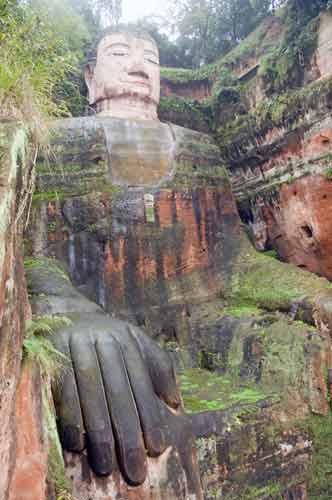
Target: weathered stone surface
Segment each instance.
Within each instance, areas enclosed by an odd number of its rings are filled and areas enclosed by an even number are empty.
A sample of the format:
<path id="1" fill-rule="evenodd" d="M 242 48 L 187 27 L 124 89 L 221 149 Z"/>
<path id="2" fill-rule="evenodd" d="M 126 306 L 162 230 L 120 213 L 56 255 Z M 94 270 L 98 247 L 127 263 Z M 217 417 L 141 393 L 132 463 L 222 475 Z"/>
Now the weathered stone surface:
<path id="1" fill-rule="evenodd" d="M 22 346 L 25 323 L 30 314 L 23 268 L 22 241 L 22 210 L 30 175 L 29 155 L 24 130 L 15 123 L 2 123 L 0 129 L 0 424 L 0 498 L 4 500 L 11 499 L 19 500 L 30 499 L 43 500 L 45 496 L 46 465 L 47 459 L 41 430 L 39 381 L 38 376 L 26 369 L 21 374 Z"/>
<path id="2" fill-rule="evenodd" d="M 283 147 L 273 154 L 265 163 L 245 174 L 242 168 L 236 173 L 234 181 L 238 195 L 240 212 L 243 219 L 251 229 L 257 249 L 275 248 L 282 259 L 331 279 L 332 273 L 330 258 L 331 247 L 330 234 L 331 217 L 330 190 L 331 186 L 330 175 L 332 147 L 331 143 L 332 131 L 329 117 L 313 126 L 305 132 L 290 134 L 284 141 Z"/>
<path id="3" fill-rule="evenodd" d="M 15 455 L 13 471 L 9 489 L 8 500 L 45 500 L 47 488 L 46 481 L 48 470 L 48 452 L 44 426 L 45 424 L 42 405 L 42 392 L 40 375 L 38 369 L 37 370 L 31 365 L 26 364 L 22 371 L 18 387 L 16 393 L 15 416 L 11 423 L 15 431 Z"/>
<path id="4" fill-rule="evenodd" d="M 55 396 L 55 405 L 58 412 L 58 424 L 63 446 L 66 450 L 85 449 L 84 453 L 66 453 L 67 475 L 71 480 L 75 497 L 80 498 L 114 496 L 121 493 L 121 498 L 166 498 L 201 499 L 201 491 L 195 450 L 193 446 L 194 435 L 189 419 L 183 412 L 177 383 L 169 354 L 164 352 L 140 330 L 128 323 L 112 318 L 74 289 L 67 275 L 54 259 L 39 259 L 27 261 L 27 276 L 33 311 L 38 314 L 66 314 L 72 319 L 72 323 L 64 327 L 53 336 L 54 345 L 73 362 L 73 371 L 65 372 L 56 385 Z M 98 356 L 101 375 L 92 366 L 89 371 L 79 360 L 89 352 Z M 109 442 L 99 445 L 95 435 L 107 426 L 110 418 L 113 424 L 113 431 L 109 430 Z M 125 452 L 141 450 L 133 464 Z M 113 459 L 99 460 L 106 446 Z M 100 391 L 107 392 L 108 410 L 104 410 L 104 401 Z M 153 426 L 155 442 L 149 437 L 149 426 Z M 80 436 L 77 441 L 71 431 L 74 426 Z M 136 402 L 135 411 L 131 413 L 133 395 Z M 78 396 L 73 385 L 73 379 L 78 382 Z M 157 445 L 159 435 L 163 436 L 163 444 Z M 87 338 L 94 339 L 94 344 L 87 344 Z M 128 384 L 121 382 L 123 376 L 128 380 Z M 75 349 L 80 349 L 80 356 L 75 355 Z M 142 434 L 145 438 L 146 450 L 143 443 Z M 97 354 L 93 347 L 98 344 Z M 83 374 L 83 369 L 91 374 Z"/>
<path id="5" fill-rule="evenodd" d="M 328 375 L 331 365 L 331 346 L 327 333 L 331 287 L 329 283 L 306 272 L 255 252 L 243 234 L 228 181 L 215 148 L 206 137 L 171 126 L 173 146 L 166 169 L 159 170 L 160 183 L 147 173 L 153 171 L 153 163 L 145 163 L 143 175 L 120 169 L 114 178 L 112 168 L 112 129 L 118 138 L 117 131 L 128 124 L 110 126 L 104 121 L 90 119 L 62 122 L 56 144 L 58 164 L 47 168 L 41 159 L 39 166 L 39 192 L 35 195 L 31 231 L 34 256 L 56 257 L 63 262 L 80 291 L 109 311 L 144 326 L 150 335 L 159 338 L 173 354 L 182 373 L 182 386 L 186 410 L 195 412 L 211 411 L 193 416 L 198 443 L 202 479 L 206 498 L 250 498 L 254 494 L 259 498 L 306 499 L 306 477 L 311 449 L 306 422 L 312 412 L 322 415 L 328 414 Z M 74 487 L 84 499 L 82 476 L 91 494 L 105 495 L 115 487 L 125 487 L 115 475 L 110 482 L 97 480 L 88 472 L 84 457 L 67 457 L 69 474 L 74 477 Z M 93 137 L 98 137 L 98 153 L 103 162 L 89 178 Z M 156 133 L 147 128 L 147 135 L 138 130 L 133 137 L 140 137 L 142 153 Z M 150 476 L 145 485 L 129 494 L 149 495 L 154 481 Z M 204 369 L 198 380 L 187 368 Z M 162 155 L 170 151 L 167 132 Z M 70 174 L 73 162 L 78 160 L 77 175 Z M 297 320 L 317 325 L 318 330 Z M 167 494 L 175 496 L 173 484 Z M 317 295 L 323 300 L 317 310 Z M 299 419 L 304 421 L 303 427 L 295 425 Z M 96 183 L 98 176 L 104 185 Z"/>
<path id="6" fill-rule="evenodd" d="M 331 76 L 332 72 L 331 66 L 332 54 L 332 42 L 331 37 L 332 17 L 329 12 L 324 12 L 326 13 L 322 13 L 321 17 L 318 40 L 317 48 L 315 53 L 316 63 L 320 73 L 320 77 L 323 78 Z"/>
<path id="7" fill-rule="evenodd" d="M 267 114 L 263 105 L 249 116 L 248 122 L 254 125 L 246 131 L 242 130 L 237 139 L 235 130 L 234 140 L 227 147 L 227 141 L 222 144 L 228 160 L 234 193 L 238 202 L 241 218 L 248 226 L 257 249 L 261 250 L 275 248 L 283 260 L 294 264 L 331 279 L 331 265 L 329 256 L 331 245 L 329 240 L 330 208 L 329 198 L 332 140 L 331 120 L 329 114 L 331 106 L 331 82 L 329 69 L 332 59 L 328 33 L 332 24 L 332 15 L 324 12 L 320 17 L 317 44 L 311 63 L 311 69 L 315 66 L 317 72 L 311 74 L 311 80 L 321 80 L 298 90 L 286 92 L 269 103 L 270 110 Z"/>
<path id="8" fill-rule="evenodd" d="M 233 252 L 237 251 L 236 239 L 240 232 L 239 221 L 227 178 L 218 158 L 218 150 L 207 137 L 178 127 L 151 123 L 151 127 L 117 121 L 92 121 L 88 118 L 84 129 L 80 128 L 82 121 L 64 121 L 65 151 L 61 157 L 60 146 L 56 145 L 59 164 L 45 174 L 44 165 L 38 183 L 45 191 L 36 195 L 33 216 L 32 237 L 34 254 L 52 256 L 66 263 L 75 284 L 91 298 L 108 311 L 123 315 L 145 325 L 151 333 L 170 339 L 185 340 L 186 304 L 217 294 L 222 282 L 217 286 L 215 279 L 217 273 L 221 275 L 229 267 Z M 84 148 L 89 149 L 91 143 L 83 141 L 84 133 L 97 135 L 104 127 L 106 137 L 103 151 L 100 139 L 100 155 L 106 159 L 109 151 L 108 173 L 103 165 L 100 169 L 104 185 L 97 188 L 94 179 L 100 174 L 97 169 L 92 179 L 85 174 L 89 169 L 88 156 L 83 156 Z M 123 134 L 129 137 L 129 148 L 133 148 L 133 163 L 142 158 L 142 175 L 137 176 L 138 168 L 132 163 L 130 168 L 121 168 L 127 161 L 125 146 L 119 141 Z M 75 178 L 71 174 L 71 160 L 80 146 L 82 170 Z M 155 144 L 161 149 L 154 155 Z M 165 140 L 158 143 L 158 135 Z M 91 192 L 86 194 L 90 182 Z"/>
<path id="9" fill-rule="evenodd" d="M 200 102 L 204 100 L 211 95 L 211 91 L 210 84 L 208 79 L 197 80 L 185 82 L 175 82 L 166 78 L 161 78 L 161 97 L 166 97 L 175 96 L 179 97 L 188 98 Z"/>

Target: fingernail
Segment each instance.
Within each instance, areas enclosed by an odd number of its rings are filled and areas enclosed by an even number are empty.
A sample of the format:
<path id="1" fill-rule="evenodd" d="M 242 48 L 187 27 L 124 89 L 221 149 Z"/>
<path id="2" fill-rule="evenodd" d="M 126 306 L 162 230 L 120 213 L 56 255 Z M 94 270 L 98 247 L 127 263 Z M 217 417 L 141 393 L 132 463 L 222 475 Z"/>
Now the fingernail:
<path id="1" fill-rule="evenodd" d="M 108 440 L 104 440 L 100 437 L 104 434 L 103 433 L 95 432 L 89 432 L 87 436 L 87 441 L 88 457 L 91 467 L 97 476 L 105 476 L 110 475 L 113 471 L 113 453 L 111 444 Z"/>
<path id="2" fill-rule="evenodd" d="M 146 444 L 147 450 L 148 448 L 149 455 L 153 457 L 158 456 L 163 453 L 163 452 L 166 448 L 166 442 L 164 432 L 159 428 L 148 430 L 145 435 Z"/>
<path id="3" fill-rule="evenodd" d="M 128 482 L 134 486 L 137 486 L 143 483 L 146 477 L 147 470 L 146 461 L 146 455 L 144 449 L 131 449 L 126 452 L 124 459 L 124 473 Z"/>
<path id="4" fill-rule="evenodd" d="M 61 441 L 64 448 L 69 451 L 76 452 L 80 452 L 84 449 L 84 445 L 83 436 L 81 432 L 79 427 L 71 426 L 65 426 L 61 431 Z"/>

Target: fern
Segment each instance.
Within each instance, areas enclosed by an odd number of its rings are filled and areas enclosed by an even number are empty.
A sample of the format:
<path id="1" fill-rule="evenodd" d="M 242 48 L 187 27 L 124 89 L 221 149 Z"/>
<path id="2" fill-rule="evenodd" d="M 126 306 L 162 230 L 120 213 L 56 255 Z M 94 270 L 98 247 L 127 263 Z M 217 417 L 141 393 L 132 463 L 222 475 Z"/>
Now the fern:
<path id="1" fill-rule="evenodd" d="M 39 334 L 43 335 L 47 334 L 48 335 L 52 334 L 56 331 L 63 327 L 71 325 L 71 321 L 68 317 L 60 316 L 45 315 L 43 316 L 38 316 L 31 320 L 27 322 L 26 329 L 26 337 L 28 338 L 34 335 Z"/>
<path id="2" fill-rule="evenodd" d="M 67 317 L 51 316 L 46 316 L 37 317 L 27 323 L 26 333 L 26 337 L 23 343 L 23 360 L 33 360 L 39 364 L 42 375 L 47 375 L 54 380 L 58 379 L 63 373 L 68 363 L 68 358 L 54 347 L 50 338 L 59 328 L 70 325 L 71 321 Z"/>

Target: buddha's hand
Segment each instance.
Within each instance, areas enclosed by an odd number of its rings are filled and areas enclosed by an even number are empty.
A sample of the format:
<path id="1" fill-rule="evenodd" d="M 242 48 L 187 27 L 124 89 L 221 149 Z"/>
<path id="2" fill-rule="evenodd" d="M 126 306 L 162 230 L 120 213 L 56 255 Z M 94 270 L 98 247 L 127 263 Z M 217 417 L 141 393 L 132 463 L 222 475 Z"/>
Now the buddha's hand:
<path id="1" fill-rule="evenodd" d="M 160 455 L 168 445 L 165 415 L 171 414 L 167 407 L 180 410 L 180 398 L 173 365 L 168 354 L 136 327 L 102 314 L 83 315 L 69 327 L 58 333 L 53 343 L 70 361 L 70 369 L 66 370 L 54 393 L 61 439 L 64 449 L 74 452 L 81 452 L 86 447 L 91 468 L 99 476 L 109 475 L 115 470 L 117 461 L 120 469 L 127 482 L 133 485 L 140 485 L 146 477 L 146 454 L 153 457 Z"/>

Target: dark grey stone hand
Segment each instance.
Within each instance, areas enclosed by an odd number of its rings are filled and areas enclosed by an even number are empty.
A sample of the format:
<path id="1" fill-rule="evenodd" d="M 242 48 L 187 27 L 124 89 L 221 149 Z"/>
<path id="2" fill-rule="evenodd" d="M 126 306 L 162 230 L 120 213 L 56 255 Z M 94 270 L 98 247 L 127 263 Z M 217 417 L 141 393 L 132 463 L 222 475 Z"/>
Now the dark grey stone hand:
<path id="1" fill-rule="evenodd" d="M 127 322 L 115 319 L 103 312 L 101 308 L 83 296 L 72 284 L 64 271 L 55 259 L 37 259 L 26 272 L 33 311 L 36 315 L 65 314 L 73 319 L 72 325 L 54 334 L 51 338 L 55 345 L 69 360 L 70 366 L 54 389 L 54 396 L 62 445 L 68 451 L 80 453 L 86 448 L 90 465 L 97 476 L 106 476 L 119 469 L 129 484 L 140 485 L 147 475 L 147 456 L 157 457 L 168 447 L 172 450 L 166 466 L 173 467 L 171 476 L 166 479 L 175 485 L 183 480 L 184 471 L 188 490 L 196 498 L 201 498 L 201 488 L 193 444 L 193 430 L 190 420 L 183 412 L 180 406 L 180 397 L 170 356 L 137 327 Z"/>
<path id="2" fill-rule="evenodd" d="M 73 325 L 58 333 L 54 342 L 57 348 L 71 360 L 72 369 L 66 373 L 60 386 L 55 393 L 55 402 L 59 419 L 61 440 L 65 450 L 81 452 L 86 445 L 90 464 L 95 473 L 102 476 L 110 474 L 114 469 L 115 457 L 113 452 L 116 448 L 118 462 L 124 476 L 129 483 L 135 485 L 143 483 L 146 475 L 146 451 L 152 457 L 160 455 L 167 447 L 167 431 L 164 420 L 165 404 L 175 409 L 179 407 L 180 401 L 173 365 L 168 355 L 138 328 L 126 322 L 114 319 L 103 313 L 81 314 Z M 86 432 L 86 443 L 84 438 Z"/>

